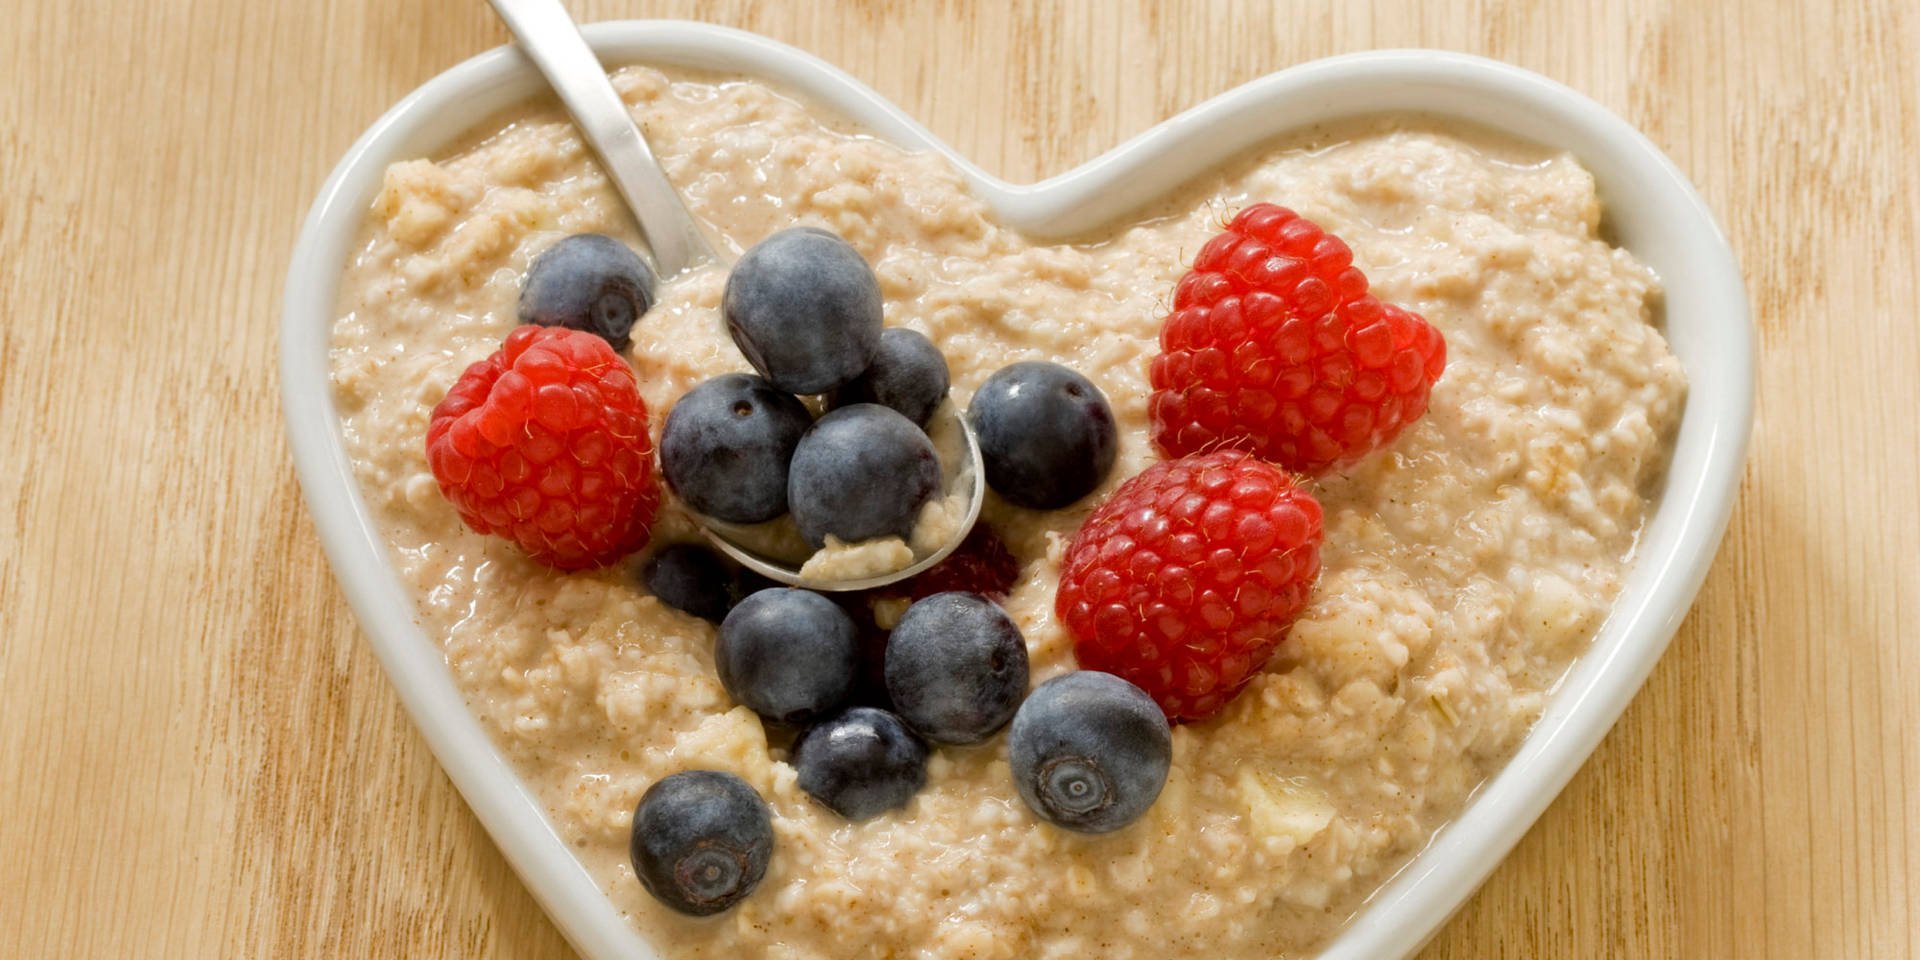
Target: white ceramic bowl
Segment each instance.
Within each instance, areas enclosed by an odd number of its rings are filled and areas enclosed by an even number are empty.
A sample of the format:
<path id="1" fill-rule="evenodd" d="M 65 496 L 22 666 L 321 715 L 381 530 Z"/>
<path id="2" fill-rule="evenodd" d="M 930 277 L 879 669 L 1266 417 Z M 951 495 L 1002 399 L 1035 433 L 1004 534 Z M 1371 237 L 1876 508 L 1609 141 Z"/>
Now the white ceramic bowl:
<path id="1" fill-rule="evenodd" d="M 1512 66 L 1464 55 L 1427 51 L 1381 51 L 1314 61 L 1255 80 L 1178 115 L 1077 169 L 1032 185 L 1012 185 L 985 173 L 860 82 L 815 57 L 752 34 L 692 22 L 638 21 L 594 24 L 584 32 L 604 63 L 669 65 L 750 75 L 830 105 L 897 144 L 943 154 L 1004 221 L 1033 235 L 1069 235 L 1110 222 L 1242 151 L 1287 130 L 1337 117 L 1381 111 L 1420 111 L 1469 121 L 1572 152 L 1595 174 L 1615 238 L 1664 279 L 1667 336 L 1691 383 L 1663 499 L 1645 528 L 1629 580 L 1589 652 L 1575 665 L 1515 757 L 1323 952 L 1322 960 L 1378 960 L 1411 954 L 1469 896 L 1555 796 L 1623 710 L 1675 632 L 1709 566 L 1732 507 L 1752 418 L 1753 342 L 1748 303 L 1735 260 L 1707 208 L 1667 157 L 1627 123 L 1565 86 Z M 591 960 L 655 957 L 578 864 L 463 703 L 437 645 L 416 626 L 413 601 L 397 579 L 350 470 L 329 385 L 328 352 L 338 278 L 388 162 L 436 153 L 489 115 L 541 92 L 544 83 L 517 50 L 501 47 L 473 58 L 429 81 L 392 108 L 354 144 L 323 186 L 300 235 L 286 286 L 281 346 L 282 391 L 296 467 L 333 569 L 392 682 L 443 766 L 521 877 L 571 942 Z"/>

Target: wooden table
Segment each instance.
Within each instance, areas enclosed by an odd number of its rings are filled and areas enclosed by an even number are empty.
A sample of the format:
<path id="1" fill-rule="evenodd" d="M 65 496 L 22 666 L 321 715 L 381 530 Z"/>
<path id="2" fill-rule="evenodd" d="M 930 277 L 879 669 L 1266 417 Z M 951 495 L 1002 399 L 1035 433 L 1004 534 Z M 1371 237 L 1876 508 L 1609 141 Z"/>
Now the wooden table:
<path id="1" fill-rule="evenodd" d="M 325 566 L 282 441 L 275 360 L 280 285 L 300 218 L 326 171 L 362 128 L 413 85 L 506 37 L 480 0 L 14 0 L 0 30 L 0 563 L 0 848 L 0 957 L 571 957 L 469 813 L 400 709 Z M 1920 10 L 1909 1 L 1638 0 L 1609 4 L 1468 0 L 946 3 L 584 0 L 581 17 L 697 16 L 759 30 L 840 63 L 992 170 L 1023 180 L 1074 165 L 1204 96 L 1290 63 L 1357 48 L 1426 45 L 1489 54 L 1560 78 L 1629 118 L 1672 155 L 1720 213 L 1746 269 L 1761 331 L 1760 414 L 1744 491 L 1729 535 L 1690 619 L 1626 717 L 1518 849 L 1426 954 L 1427 958 L 1884 958 L 1920 956 L 1920 358 Z"/>

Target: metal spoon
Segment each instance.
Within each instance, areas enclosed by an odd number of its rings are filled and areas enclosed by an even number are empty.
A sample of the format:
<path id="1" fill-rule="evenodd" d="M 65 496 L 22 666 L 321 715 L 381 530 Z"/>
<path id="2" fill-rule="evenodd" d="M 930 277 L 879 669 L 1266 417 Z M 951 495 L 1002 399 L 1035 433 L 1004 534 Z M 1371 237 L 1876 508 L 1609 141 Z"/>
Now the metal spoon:
<path id="1" fill-rule="evenodd" d="M 521 48 L 550 83 L 634 215 L 663 281 L 701 262 L 720 259 L 695 218 L 689 213 L 577 26 L 558 0 L 489 0 Z"/>
<path id="2" fill-rule="evenodd" d="M 687 208 L 655 157 L 599 62 L 559 0 L 489 0 L 521 48 L 549 82 L 633 214 L 662 281 L 708 261 L 724 263 L 725 259 Z M 948 493 L 960 492 L 969 500 L 965 520 L 942 547 L 893 573 L 854 580 L 820 581 L 803 579 L 794 556 L 771 556 L 756 549 L 752 541 L 765 532 L 733 526 L 694 513 L 704 535 L 721 550 L 750 569 L 779 582 L 828 592 L 869 589 L 897 582 L 928 569 L 952 552 L 976 523 L 986 491 L 980 448 L 971 424 L 948 403 L 937 416 L 954 416 L 965 442 L 962 463 L 949 465 Z"/>

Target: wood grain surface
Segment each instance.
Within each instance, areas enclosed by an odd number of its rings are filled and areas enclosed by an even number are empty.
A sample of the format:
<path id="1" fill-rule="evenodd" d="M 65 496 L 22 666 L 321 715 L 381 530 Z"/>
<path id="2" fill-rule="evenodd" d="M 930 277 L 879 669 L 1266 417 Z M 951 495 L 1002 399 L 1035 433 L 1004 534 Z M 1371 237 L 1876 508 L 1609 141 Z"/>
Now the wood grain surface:
<path id="1" fill-rule="evenodd" d="M 572 955 L 477 825 L 401 711 L 326 567 L 291 471 L 276 392 L 277 298 L 298 224 L 325 173 L 362 128 L 418 82 L 506 38 L 481 0 L 10 0 L 0 33 L 0 639 L 0 957 L 567 958 Z M 1338 51 L 1419 44 L 1489 54 L 1564 80 L 1632 120 L 1673 156 L 1723 218 L 1755 296 L 1761 351 L 1759 422 L 1734 523 L 1690 619 L 1619 726 L 1516 851 L 1423 956 L 1427 958 L 1884 958 L 1920 956 L 1920 271 L 1920 19 L 1912 0 L 1569 0 L 841 2 L 574 0 L 583 20 L 666 15 L 733 23 L 800 46 L 845 67 L 991 169 L 1019 181 L 1068 168 L 1196 101 L 1272 69 Z"/>

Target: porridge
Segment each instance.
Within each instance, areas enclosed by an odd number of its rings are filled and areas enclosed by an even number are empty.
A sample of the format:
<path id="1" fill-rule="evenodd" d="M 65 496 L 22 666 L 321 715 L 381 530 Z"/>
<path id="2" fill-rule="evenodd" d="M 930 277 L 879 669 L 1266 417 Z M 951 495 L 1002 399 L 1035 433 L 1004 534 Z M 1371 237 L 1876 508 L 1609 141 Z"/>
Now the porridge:
<path id="1" fill-rule="evenodd" d="M 631 561 L 592 572 L 556 573 L 501 540 L 468 531 L 439 489 L 422 450 L 430 412 L 468 365 L 491 354 L 514 326 L 520 280 L 533 257 L 564 235 L 598 231 L 640 246 L 619 200 L 557 109 L 528 107 L 449 156 L 393 164 L 344 278 L 330 360 L 346 444 L 364 494 L 467 702 L 615 905 L 669 958 L 1262 958 L 1309 956 L 1503 764 L 1608 613 L 1661 476 L 1686 385 L 1650 315 L 1658 280 L 1601 236 L 1593 178 L 1570 157 L 1409 117 L 1301 132 L 1103 236 L 1061 246 L 1036 243 L 1000 225 L 942 161 L 869 139 L 757 84 L 686 79 L 630 68 L 614 80 L 694 211 L 740 249 L 796 222 L 830 228 L 873 264 L 889 325 L 923 332 L 949 360 L 953 403 L 962 410 L 992 372 L 1020 360 L 1054 360 L 1086 376 L 1111 401 L 1119 459 L 1093 495 L 1060 510 L 1027 510 L 990 495 L 982 515 L 1019 563 L 1004 607 L 1025 637 L 1034 685 L 1075 669 L 1074 642 L 1054 609 L 1063 558 L 1078 526 L 1118 486 L 1161 458 L 1150 435 L 1148 371 L 1176 281 L 1234 210 L 1260 200 L 1286 204 L 1345 240 L 1379 298 L 1418 311 L 1446 336 L 1447 364 L 1426 412 L 1384 450 L 1306 483 L 1325 514 L 1319 585 L 1271 661 L 1215 716 L 1172 728 L 1171 768 L 1157 802 L 1130 827 L 1090 837 L 1042 823 L 1015 792 L 1005 736 L 932 752 L 922 789 L 902 808 L 851 823 L 800 789 L 786 736 L 731 699 L 716 676 L 714 625 L 666 606 L 639 584 Z M 775 850 L 757 891 L 717 917 L 683 917 L 646 895 L 628 858 L 635 806 L 652 783 L 694 767 L 737 773 L 771 808 Z M 709 266 L 664 283 L 626 350 L 656 436 L 676 397 L 714 375 L 750 369 L 718 318 L 726 270 Z M 698 538 L 692 519 L 669 497 L 652 526 L 655 545 Z"/>

